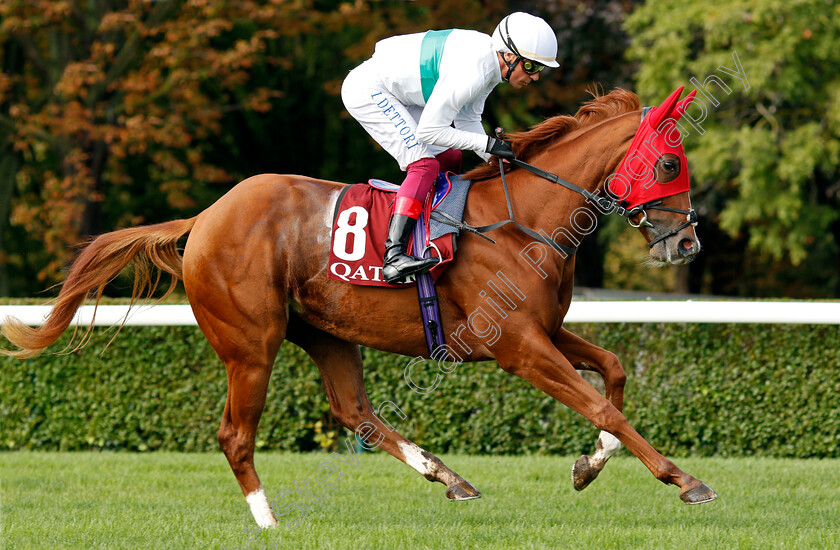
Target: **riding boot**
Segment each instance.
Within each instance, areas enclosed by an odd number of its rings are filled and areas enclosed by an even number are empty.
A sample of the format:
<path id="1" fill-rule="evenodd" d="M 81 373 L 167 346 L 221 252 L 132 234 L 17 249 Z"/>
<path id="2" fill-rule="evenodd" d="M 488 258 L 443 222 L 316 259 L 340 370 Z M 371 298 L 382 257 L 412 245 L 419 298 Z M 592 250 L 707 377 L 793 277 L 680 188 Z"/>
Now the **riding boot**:
<path id="1" fill-rule="evenodd" d="M 408 245 L 409 238 L 417 220 L 406 215 L 396 213 L 391 215 L 389 223 L 388 235 L 385 245 L 384 265 L 382 273 L 386 282 L 391 283 L 399 282 L 407 276 L 425 272 L 438 263 L 437 258 L 429 258 L 423 259 L 408 255 L 405 251 Z"/>

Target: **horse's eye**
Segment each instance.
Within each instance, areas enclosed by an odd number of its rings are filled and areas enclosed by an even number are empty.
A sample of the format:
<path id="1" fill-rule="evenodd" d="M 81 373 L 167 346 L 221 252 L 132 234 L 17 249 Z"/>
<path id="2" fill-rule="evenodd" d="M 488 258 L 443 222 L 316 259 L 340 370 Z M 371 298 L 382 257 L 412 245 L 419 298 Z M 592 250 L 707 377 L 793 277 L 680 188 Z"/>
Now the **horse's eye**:
<path id="1" fill-rule="evenodd" d="M 679 176 L 680 170 L 680 160 L 678 156 L 670 153 L 666 153 L 660 157 L 656 166 L 656 180 L 660 183 L 668 183 L 675 180 Z"/>

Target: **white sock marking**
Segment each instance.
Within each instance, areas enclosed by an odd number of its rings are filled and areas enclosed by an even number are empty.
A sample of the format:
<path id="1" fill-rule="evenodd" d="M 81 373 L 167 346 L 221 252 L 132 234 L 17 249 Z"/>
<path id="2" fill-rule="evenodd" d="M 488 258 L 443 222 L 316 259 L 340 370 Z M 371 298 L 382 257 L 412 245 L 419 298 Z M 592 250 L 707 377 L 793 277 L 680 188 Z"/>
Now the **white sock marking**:
<path id="1" fill-rule="evenodd" d="M 424 476 L 431 473 L 432 469 L 428 461 L 423 455 L 422 449 L 410 442 L 402 442 L 398 442 L 398 446 L 407 464 Z"/>
<path id="2" fill-rule="evenodd" d="M 261 528 L 273 527 L 277 526 L 277 522 L 272 511 L 262 485 L 258 490 L 254 491 L 246 496 L 246 501 L 258 526 Z"/>
<path id="3" fill-rule="evenodd" d="M 592 458 L 599 462 L 605 462 L 619 450 L 621 446 L 621 442 L 614 436 L 608 432 L 604 431 L 601 431 L 596 446 L 596 452 Z"/>

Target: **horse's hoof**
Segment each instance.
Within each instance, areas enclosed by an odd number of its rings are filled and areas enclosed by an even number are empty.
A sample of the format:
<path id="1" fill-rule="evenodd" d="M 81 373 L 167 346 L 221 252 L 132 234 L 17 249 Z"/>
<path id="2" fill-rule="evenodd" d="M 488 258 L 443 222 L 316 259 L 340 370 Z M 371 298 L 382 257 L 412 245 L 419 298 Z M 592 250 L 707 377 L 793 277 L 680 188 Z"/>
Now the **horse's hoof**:
<path id="1" fill-rule="evenodd" d="M 464 480 L 448 488 L 446 494 L 447 498 L 453 501 L 458 501 L 476 499 L 481 497 L 481 493 L 467 481 Z"/>
<path id="2" fill-rule="evenodd" d="M 589 461 L 590 457 L 586 455 L 582 455 L 574 464 L 572 470 L 572 479 L 575 490 L 580 491 L 587 487 L 590 483 L 596 479 L 600 471 L 591 467 Z"/>
<path id="3" fill-rule="evenodd" d="M 681 492 L 680 497 L 685 503 L 690 505 L 706 503 L 716 499 L 718 495 L 709 487 L 704 483 L 702 483 L 698 486 Z"/>

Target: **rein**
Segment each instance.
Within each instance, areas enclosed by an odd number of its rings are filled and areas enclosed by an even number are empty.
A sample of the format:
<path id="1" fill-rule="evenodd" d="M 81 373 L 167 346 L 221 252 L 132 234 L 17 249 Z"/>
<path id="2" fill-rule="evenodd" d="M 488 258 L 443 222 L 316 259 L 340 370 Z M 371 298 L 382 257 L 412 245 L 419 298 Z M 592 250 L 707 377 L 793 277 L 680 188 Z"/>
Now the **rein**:
<path id="1" fill-rule="evenodd" d="M 601 211 L 605 213 L 616 213 L 627 218 L 628 223 L 631 227 L 638 228 L 644 226 L 659 232 L 647 219 L 647 209 L 654 209 L 671 212 L 685 214 L 687 221 L 675 229 L 659 235 L 648 243 L 649 248 L 666 239 L 676 234 L 688 226 L 696 226 L 698 222 L 697 214 L 692 208 L 688 211 L 661 206 L 661 200 L 650 201 L 628 210 L 621 206 L 616 198 L 606 195 L 610 192 L 605 188 L 605 196 L 600 196 L 568 181 L 552 173 L 539 168 L 521 160 L 515 158 L 510 160 L 511 163 L 549 181 L 560 185 L 585 197 L 587 202 L 596 203 Z M 505 192 L 510 219 L 502 224 L 513 222 L 527 234 L 534 236 L 534 231 L 524 227 L 514 221 L 511 206 L 502 160 L 499 159 L 500 172 Z M 545 238 L 537 238 L 542 242 L 556 248 L 571 250 L 570 254 L 574 254 L 575 250 Z M 653 108 L 654 107 L 644 107 L 641 112 L 640 123 Z M 634 224 L 630 219 L 641 212 L 642 218 L 638 224 Z M 499 126 L 496 130 L 497 137 L 501 138 L 503 130 Z"/>
<path id="2" fill-rule="evenodd" d="M 585 197 L 588 202 L 597 204 L 602 213 L 616 213 L 627 218 L 628 223 L 632 228 L 647 227 L 659 233 L 655 226 L 647 220 L 647 210 L 651 209 L 686 214 L 686 222 L 676 228 L 665 233 L 661 233 L 648 243 L 649 248 L 679 232 L 689 226 L 696 226 L 698 222 L 697 214 L 692 208 L 688 211 L 662 206 L 662 199 L 653 200 L 637 206 L 629 210 L 621 206 L 617 198 L 608 195 L 609 191 L 605 187 L 605 196 L 601 196 L 568 181 L 552 173 L 532 165 L 514 157 L 509 162 L 544 179 L 560 185 Z M 434 212 L 432 216 L 438 221 L 478 235 L 496 244 L 494 240 L 483 234 L 513 222 L 523 232 L 566 256 L 575 254 L 578 249 L 556 242 L 545 235 L 520 224 L 514 218 L 510 196 L 505 176 L 503 161 L 499 157 L 499 168 L 507 205 L 509 218 L 489 225 L 474 227 L 445 214 L 438 218 Z M 641 113 L 642 121 L 653 107 L 644 107 Z M 641 213 L 642 217 L 638 224 L 634 224 L 631 218 Z M 500 127 L 496 129 L 496 134 L 501 140 L 503 131 Z"/>
<path id="3" fill-rule="evenodd" d="M 512 209 L 512 205 L 501 158 L 499 160 L 500 170 L 508 211 L 509 219 L 483 226 L 471 226 L 462 221 L 457 220 L 443 213 L 434 212 L 430 215 L 435 220 L 475 234 L 495 244 L 494 240 L 483 234 L 497 229 L 511 223 L 515 224 L 521 231 L 540 242 L 549 246 L 566 257 L 575 254 L 578 249 L 554 241 L 544 234 L 524 226 L 515 220 Z M 547 172 L 542 172 L 548 176 L 557 177 Z M 526 164 L 535 170 L 542 170 Z M 512 162 L 521 162 L 514 158 Z M 578 188 L 587 193 L 588 191 Z M 437 216 L 442 213 L 442 217 Z"/>
<path id="4" fill-rule="evenodd" d="M 609 196 L 600 196 L 563 179 L 555 174 L 546 171 L 518 159 L 514 158 L 510 162 L 536 175 L 580 194 L 586 198 L 588 202 L 594 202 L 606 213 L 616 213 L 627 218 L 628 223 L 631 227 L 638 228 L 642 226 L 656 229 L 647 219 L 647 210 L 652 209 L 685 214 L 687 221 L 679 227 L 659 235 L 648 243 L 649 248 L 666 239 L 676 234 L 683 229 L 689 226 L 696 226 L 698 222 L 696 212 L 692 209 L 688 211 L 661 206 L 661 200 L 656 200 L 645 203 L 628 210 L 618 204 L 617 199 Z M 500 169 L 510 216 L 512 217 L 510 202 L 501 159 L 499 159 Z M 642 218 L 638 224 L 634 224 L 630 219 L 640 213 L 642 214 Z M 524 230 L 526 229 L 517 223 L 517 226 Z"/>
<path id="5" fill-rule="evenodd" d="M 685 214 L 688 221 L 674 229 L 659 235 L 648 243 L 649 248 L 670 237 L 687 227 L 697 225 L 697 215 L 693 209 L 688 211 L 661 206 L 661 200 L 651 201 L 628 210 L 618 204 L 617 199 L 609 196 L 601 196 L 574 184 L 552 173 L 515 158 L 509 162 L 547 180 L 567 188 L 585 197 L 587 201 L 597 203 L 604 213 L 617 213 L 627 218 L 628 224 L 633 228 L 647 227 L 657 230 L 647 219 L 647 209 L 654 209 Z M 494 240 L 483 234 L 513 222 L 523 232 L 540 242 L 567 256 L 575 254 L 578 249 L 556 242 L 543 234 L 522 225 L 514 219 L 510 195 L 506 181 L 502 159 L 499 159 L 501 177 L 508 209 L 509 219 L 487 225 L 475 227 L 453 218 L 445 213 L 434 212 L 430 215 L 435 220 L 475 234 L 495 244 Z M 638 224 L 634 224 L 630 219 L 641 212 L 642 218 Z"/>

